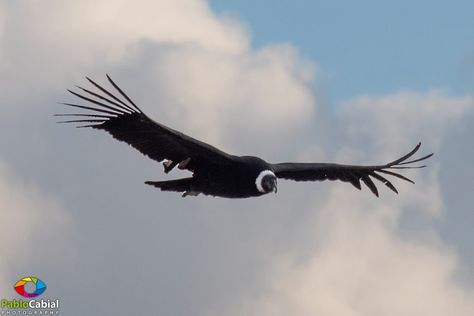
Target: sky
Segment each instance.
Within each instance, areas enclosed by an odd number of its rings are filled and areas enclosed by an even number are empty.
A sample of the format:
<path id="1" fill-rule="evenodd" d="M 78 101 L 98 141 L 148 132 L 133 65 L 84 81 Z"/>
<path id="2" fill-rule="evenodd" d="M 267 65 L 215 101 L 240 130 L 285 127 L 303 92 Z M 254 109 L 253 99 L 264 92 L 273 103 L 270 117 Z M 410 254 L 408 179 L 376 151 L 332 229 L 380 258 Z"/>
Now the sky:
<path id="1" fill-rule="evenodd" d="M 474 45 L 472 38 L 474 23 L 472 16 L 472 0 L 459 0 L 448 3 L 419 0 L 415 1 L 404 0 L 395 2 L 381 1 L 310 1 L 298 0 L 290 2 L 286 1 L 243 1 L 214 0 L 209 3 L 218 12 L 239 17 L 252 31 L 252 47 L 261 47 L 271 42 L 290 42 L 296 45 L 301 53 L 316 62 L 324 76 L 319 79 L 327 82 L 325 86 L 333 104 L 349 99 L 355 95 L 374 94 L 384 94 L 400 90 L 410 90 L 427 91 L 434 87 L 441 88 L 451 94 L 460 94 L 472 90 L 473 55 Z M 267 11 L 271 5 L 271 12 Z"/>
<path id="2" fill-rule="evenodd" d="M 258 2 L 217 0 L 137 1 L 126 0 L 40 1 L 0 1 L 0 239 L 0 298 L 17 298 L 12 285 L 23 276 L 34 275 L 49 286 L 41 298 L 60 299 L 62 315 L 283 315 L 474 315 L 473 195 L 474 177 L 472 137 L 474 133 L 474 45 L 472 40 L 474 4 L 467 1 L 384 4 L 368 0 L 352 4 L 335 1 Z M 178 194 L 157 191 L 142 182 L 180 177 L 182 173 L 163 174 L 161 166 L 103 132 L 56 124 L 53 114 L 68 112 L 58 102 L 76 101 L 65 89 L 88 85 L 84 75 L 106 85 L 106 72 L 154 119 L 232 153 L 257 155 L 269 161 L 331 161 L 367 165 L 393 160 L 422 142 L 421 153 L 435 152 L 425 169 L 406 171 L 416 185 L 393 180 L 400 194 L 382 188 L 378 199 L 366 189 L 359 191 L 342 182 L 298 183 L 279 181 L 279 193 L 252 199 L 232 200 L 201 196 L 184 199 Z"/>

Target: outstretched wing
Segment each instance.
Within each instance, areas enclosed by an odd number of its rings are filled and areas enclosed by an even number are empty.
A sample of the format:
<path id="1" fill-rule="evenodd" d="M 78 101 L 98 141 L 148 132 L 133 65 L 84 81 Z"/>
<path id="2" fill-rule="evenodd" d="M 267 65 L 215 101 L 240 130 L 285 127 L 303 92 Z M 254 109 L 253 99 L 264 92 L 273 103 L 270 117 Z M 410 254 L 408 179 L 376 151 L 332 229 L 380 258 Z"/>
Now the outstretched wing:
<path id="1" fill-rule="evenodd" d="M 397 194 L 398 192 L 394 185 L 382 175 L 387 175 L 396 177 L 412 183 L 415 183 L 406 177 L 391 170 L 421 168 L 425 167 L 424 165 L 420 166 L 412 166 L 411 164 L 427 159 L 434 154 L 430 154 L 418 159 L 407 160 L 417 152 L 421 145 L 420 142 L 411 152 L 398 159 L 383 165 L 365 166 L 347 165 L 328 163 L 281 163 L 272 165 L 275 175 L 279 178 L 288 179 L 298 181 L 310 181 L 339 180 L 345 182 L 349 182 L 360 191 L 361 187 L 360 180 L 378 197 L 378 190 L 371 177 L 381 182 Z"/>
<path id="2" fill-rule="evenodd" d="M 87 105 L 68 103 L 60 103 L 68 106 L 84 110 L 84 113 L 66 114 L 58 114 L 54 116 L 71 117 L 75 119 L 58 122 L 61 123 L 79 123 L 84 124 L 76 127 L 89 127 L 104 130 L 111 134 L 114 138 L 127 143 L 148 157 L 159 162 L 163 161 L 166 174 L 176 166 L 181 169 L 186 169 L 194 172 L 217 165 L 224 165 L 232 161 L 232 156 L 210 145 L 195 139 L 152 120 L 146 115 L 141 110 L 114 82 L 107 74 L 107 79 L 116 91 L 116 95 L 107 90 L 89 78 L 86 79 L 97 89 L 95 92 L 81 87 L 77 87 L 83 94 L 68 90 L 73 95 L 87 102 Z"/>

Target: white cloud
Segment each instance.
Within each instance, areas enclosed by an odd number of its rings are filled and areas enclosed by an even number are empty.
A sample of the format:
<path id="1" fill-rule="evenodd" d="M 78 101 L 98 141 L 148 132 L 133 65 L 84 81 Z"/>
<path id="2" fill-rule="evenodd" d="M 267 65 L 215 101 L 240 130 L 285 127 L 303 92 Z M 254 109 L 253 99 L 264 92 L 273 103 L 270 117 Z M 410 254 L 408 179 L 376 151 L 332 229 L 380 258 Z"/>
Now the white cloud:
<path id="1" fill-rule="evenodd" d="M 365 96 L 356 98 L 346 103 L 341 115 L 343 119 L 348 120 L 347 132 L 352 138 L 370 142 L 382 148 L 396 148 L 401 149 L 411 146 L 414 141 L 422 140 L 426 147 L 435 148 L 439 147 L 448 128 L 452 127 L 466 112 L 468 108 L 474 106 L 474 100 L 470 97 L 450 97 L 439 91 L 434 90 L 426 93 L 410 92 L 401 92 L 379 97 Z"/>
<path id="2" fill-rule="evenodd" d="M 412 216 L 419 212 L 426 215 L 436 215 L 446 210 L 440 190 L 439 169 L 450 166 L 439 166 L 435 157 L 428 162 L 429 168 L 417 172 L 413 171 L 403 172 L 418 180 L 414 188 L 411 184 L 397 182 L 396 186 L 400 188 L 400 196 L 391 196 L 388 190 L 382 190 L 382 199 L 372 199 L 367 192 L 350 191 L 346 186 L 333 186 L 326 198 L 314 199 L 315 215 L 311 220 L 313 233 L 308 238 L 314 239 L 314 246 L 311 252 L 302 257 L 298 250 L 290 250 L 275 260 L 273 269 L 268 272 L 269 277 L 268 289 L 262 296 L 243 305 L 241 315 L 337 315 L 346 316 L 367 315 L 442 315 L 451 314 L 471 316 L 474 312 L 474 291 L 456 278 L 462 266 L 454 248 L 442 242 L 434 229 L 425 226 L 416 233 L 406 234 L 400 226 L 403 216 Z M 442 143 L 445 135 L 474 105 L 472 98 L 447 97 L 435 91 L 425 95 L 417 93 L 403 93 L 374 98 L 370 97 L 358 98 L 344 105 L 341 115 L 346 129 L 343 134 L 346 142 L 355 142 L 353 146 L 341 145 L 339 157 L 354 154 L 353 159 L 366 160 L 376 152 L 375 162 L 384 159 L 393 159 L 394 150 L 408 146 L 418 137 L 427 142 L 425 148 L 436 151 Z"/>
<path id="3" fill-rule="evenodd" d="M 67 248 L 60 240 L 71 236 L 71 224 L 70 219 L 60 206 L 58 200 L 44 193 L 34 185 L 20 178 L 0 159 L 0 198 L 1 204 L 0 221 L 2 225 L 0 232 L 0 281 L 0 298 L 14 297 L 13 284 L 20 278 L 41 273 L 41 266 L 47 262 L 56 264 L 63 261 L 58 256 L 59 251 L 65 257 L 74 245 L 69 241 Z M 39 269 L 24 270 L 29 266 L 29 261 Z"/>
<path id="4" fill-rule="evenodd" d="M 0 70 L 3 68 L 4 64 L 4 58 L 3 54 L 5 49 L 4 46 L 3 39 L 4 41 L 4 36 L 6 20 L 6 11 L 4 8 L 4 2 L 0 3 Z"/>
<path id="5" fill-rule="evenodd" d="M 204 1 L 162 2 L 144 2 L 138 7 L 135 2 L 89 1 L 73 2 L 67 5 L 59 1 L 19 1 L 6 3 L 3 13 L 7 17 L 1 54 L 6 56 L 0 82 L 4 88 L 2 106 L 9 115 L 0 117 L 2 134 L 16 137 L 0 139 L 10 168 L 20 177 L 27 175 L 36 186 L 44 185 L 61 196 L 76 225 L 81 227 L 80 237 L 63 236 L 56 240 L 56 248 L 78 243 L 80 263 L 74 267 L 48 261 L 50 270 L 46 282 L 53 283 L 48 292 L 68 288 L 67 282 L 73 282 L 76 286 L 60 295 L 77 306 L 65 306 L 67 312 L 81 311 L 77 305 L 86 297 L 98 311 L 105 300 L 125 299 L 125 292 L 109 292 L 96 303 L 93 293 L 101 292 L 104 277 L 116 280 L 118 271 L 129 273 L 122 286 L 141 289 L 144 283 L 137 281 L 145 275 L 149 286 L 159 277 L 161 286 L 156 292 L 165 295 L 171 291 L 163 286 L 163 275 L 181 264 L 192 275 L 206 275 L 205 265 L 195 266 L 191 261 L 213 259 L 212 249 L 203 249 L 200 253 L 187 249 L 193 242 L 186 239 L 187 234 L 176 235 L 173 244 L 164 243 L 169 237 L 156 241 L 145 238 L 150 249 L 162 247 L 169 253 L 178 246 L 197 256 L 186 263 L 172 262 L 158 251 L 133 253 L 135 248 L 125 246 L 137 244 L 144 233 L 154 231 L 146 228 L 155 221 L 131 214 L 125 203 L 117 203 L 117 196 L 130 195 L 130 185 L 122 187 L 125 192 L 110 187 L 102 188 L 100 178 L 117 179 L 119 173 L 127 180 L 120 183 L 135 183 L 139 191 L 134 191 L 141 212 L 158 207 L 153 195 L 139 196 L 150 192 L 142 183 L 146 174 L 141 165 L 123 168 L 123 152 L 114 151 L 112 140 L 105 137 L 106 143 L 88 141 L 86 137 L 98 134 L 81 133 L 65 126 L 55 126 L 44 117 L 63 109 L 47 105 L 70 98 L 64 90 L 75 84 L 84 84 L 83 75 L 89 75 L 101 83 L 107 71 L 152 116 L 169 125 L 216 145 L 227 144 L 226 149 L 258 153 L 279 149 L 278 137 L 287 141 L 301 137 L 306 125 L 311 122 L 315 108 L 312 92 L 312 63 L 301 58 L 291 45 L 268 46 L 254 52 L 248 46 L 249 38 L 241 26 L 230 20 L 216 17 Z M 31 214 L 34 205 L 42 206 L 32 219 L 53 218 L 38 193 L 31 205 L 11 207 L 20 214 Z M 173 212 L 158 222 L 172 221 L 176 225 L 161 227 L 172 236 L 181 231 L 182 224 L 173 218 L 180 212 Z M 184 300 L 192 301 L 195 296 L 191 289 L 179 288 L 190 281 L 177 278 L 172 285 L 181 292 Z M 206 202 L 193 201 L 198 215 L 202 221 L 209 206 Z M 16 247 L 10 258 L 18 256 L 23 247 L 33 252 L 33 244 L 24 242 L 21 247 Z M 41 222 L 45 232 L 56 231 L 55 222 Z M 0 275 L 7 275 L 13 264 L 10 259 L 0 271 Z M 124 267 L 136 266 L 136 258 L 143 258 L 142 268 L 138 271 Z M 210 301 L 195 302 L 200 309 L 197 314 L 208 308 Z M 115 313 L 126 313 L 127 307 L 116 306 Z M 73 270 L 73 279 L 63 281 L 59 275 L 70 275 Z M 41 270 L 32 263 L 24 264 L 32 270 Z M 36 230 L 25 227 L 25 237 Z M 123 149 L 134 157 L 138 156 L 121 144 Z M 135 218 L 140 229 L 133 234 Z M 149 307 L 155 300 L 144 303 L 143 308 Z M 118 259 L 116 253 L 131 255 Z M 175 201 L 172 196 L 164 196 L 165 200 Z M 178 204 L 169 204 L 171 209 L 179 208 Z M 256 141 L 257 137 L 266 144 L 262 146 Z M 17 192 L 14 199 L 20 199 L 21 191 Z M 241 256 L 249 256 L 243 247 Z M 43 230 L 38 236 L 47 239 Z M 234 275 L 247 275 L 244 270 Z M 180 299 L 174 296 L 169 304 Z M 158 259 L 159 266 L 150 264 Z M 104 237 L 104 225 L 109 235 Z M 170 310 L 181 310 L 177 305 Z M 123 170 L 112 171 L 113 166 Z M 140 174 L 138 182 L 132 179 Z M 111 261 L 116 264 L 107 268 Z M 112 240 L 105 238 L 115 235 Z"/>
<path id="6" fill-rule="evenodd" d="M 142 40 L 148 40 L 174 44 L 195 44 L 205 49 L 224 52 L 230 54 L 240 54 L 248 49 L 248 38 L 244 28 L 228 18 L 219 18 L 211 12 L 206 2 L 193 0 L 165 1 L 144 0 L 139 3 L 124 0 L 76 1 L 66 3 L 58 0 L 49 1 L 17 1 L 4 3 L 0 16 L 6 16 L 2 49 L 3 63 L 10 72 L 11 79 L 17 78 L 23 82 L 21 86 L 10 84 L 16 91 L 40 86 L 42 89 L 54 87 L 59 88 L 66 78 L 78 78 L 87 67 L 96 63 L 114 63 L 126 57 L 128 46 Z M 44 84 L 33 74 L 41 74 L 48 79 Z M 8 85 L 11 81 L 4 81 L 4 85 Z M 81 67 L 83 71 L 76 73 Z"/>
<path id="7" fill-rule="evenodd" d="M 366 96 L 357 98 L 344 104 L 337 118 L 344 125 L 343 137 L 345 142 L 352 145 L 353 149 L 346 149 L 339 152 L 341 157 L 351 155 L 353 161 L 360 161 L 362 155 L 371 157 L 369 163 L 375 163 L 379 161 L 389 161 L 413 147 L 419 141 L 423 142 L 419 155 L 435 152 L 434 158 L 428 161 L 430 168 L 419 172 L 412 171 L 418 186 L 422 186 L 426 188 L 424 196 L 417 190 L 406 190 L 404 201 L 418 199 L 417 208 L 433 214 L 439 214 L 442 205 L 438 174 L 439 168 L 438 158 L 444 154 L 439 151 L 445 139 L 447 132 L 458 124 L 466 113 L 474 108 L 474 100 L 470 97 L 450 97 L 439 91 L 431 91 L 426 93 L 406 92 L 400 92 L 385 96 L 374 97 Z M 420 178 L 415 176 L 420 173 L 426 174 L 430 177 Z M 358 150 L 365 147 L 364 151 Z"/>
<path id="8" fill-rule="evenodd" d="M 205 50 L 195 46 L 181 45 L 171 47 L 146 43 L 141 43 L 136 49 L 133 59 L 146 60 L 145 65 L 140 65 L 136 75 L 151 79 L 140 88 L 141 83 L 129 82 L 127 91 L 134 91 L 141 96 L 146 95 L 146 99 L 139 103 L 148 105 L 146 110 L 154 117 L 160 117 L 161 121 L 198 137 L 220 146 L 226 145 L 229 150 L 241 149 L 251 152 L 260 149 L 257 147 L 244 147 L 253 143 L 245 141 L 251 137 L 255 137 L 266 143 L 268 148 L 279 148 L 277 141 L 300 137 L 311 122 L 316 108 L 315 102 L 311 89 L 311 63 L 300 58 L 295 49 L 288 45 L 266 47 L 256 52 L 248 52 L 238 55 L 231 55 L 218 51 Z M 158 105 L 156 100 L 161 100 Z"/>
<path id="9" fill-rule="evenodd" d="M 364 189 L 361 193 L 344 183 L 281 184 L 279 195 L 244 201 L 230 201 L 207 198 L 183 199 L 142 186 L 147 174 L 160 172 L 145 166 L 134 151 L 95 131 L 76 131 L 41 119 L 51 107 L 40 106 L 69 98 L 61 90 L 83 82 L 82 75 L 89 75 L 100 81 L 107 71 L 144 110 L 159 121 L 235 153 L 263 155 L 277 160 L 291 157 L 334 160 L 350 163 L 375 163 L 393 159 L 423 140 L 422 150 L 439 152 L 445 136 L 472 106 L 472 97 L 450 97 L 438 91 L 425 93 L 405 92 L 379 97 L 367 96 L 348 101 L 335 116 L 321 106 L 313 92 L 315 64 L 301 57 L 292 45 L 274 45 L 251 50 L 249 34 L 240 23 L 214 15 L 204 0 L 157 1 L 73 1 L 2 1 L 0 12 L 0 44 L 2 97 L 10 100 L 1 104 L 14 114 L 0 117 L 2 135 L 15 135 L 15 141 L 0 139 L 9 166 L 0 170 L 1 223 L 11 218 L 24 223 L 20 240 L 12 240 L 16 227 L 10 226 L 0 232 L 0 245 L 6 254 L 0 262 L 0 284 L 9 284 L 7 279 L 17 274 L 13 260 L 32 249 L 32 235 L 50 241 L 50 236 L 35 226 L 39 223 L 54 235 L 68 228 L 68 218 L 55 200 L 36 187 L 45 186 L 61 195 L 81 232 L 81 237 L 61 236 L 53 245 L 60 248 L 76 241 L 82 264 L 64 267 L 49 261 L 56 289 L 69 288 L 62 294 L 70 304 L 64 311 L 80 314 L 126 314 L 155 311 L 165 314 L 208 314 L 277 315 L 405 315 L 446 314 L 449 308 L 463 316 L 472 311 L 473 292 L 453 279 L 463 260 L 452 247 L 441 242 L 435 230 L 428 228 L 406 237 L 400 223 L 404 216 L 420 213 L 431 219 L 445 210 L 438 173 L 441 167 L 435 158 L 430 160 L 428 169 L 406 172 L 418 182 L 414 185 L 394 180 L 400 196 L 381 188 L 381 199 L 375 199 Z M 72 288 L 59 275 L 72 275 L 76 287 Z M 110 291 L 110 284 L 120 278 L 119 291 Z M 87 300 L 93 310 L 84 310 L 80 303 Z M 131 302 L 125 306 L 109 304 L 119 301 Z M 33 182 L 25 186 L 24 177 Z M 12 242 L 18 247 L 6 249 Z"/>
<path id="10" fill-rule="evenodd" d="M 250 315 L 337 315 L 346 316 L 367 315 L 444 315 L 452 313 L 458 315 L 471 315 L 474 311 L 474 291 L 465 288 L 456 282 L 455 275 L 459 265 L 457 256 L 450 249 L 436 241 L 409 240 L 401 236 L 399 231 L 373 214 L 384 210 L 361 208 L 351 203 L 350 207 L 341 206 L 340 200 L 343 194 L 333 194 L 329 201 L 317 210 L 323 214 L 314 220 L 314 231 L 322 231 L 317 234 L 318 246 L 311 257 L 303 262 L 295 261 L 291 258 L 283 258 L 277 262 L 269 292 L 241 314 Z M 388 211 L 397 211 L 388 206 Z"/>
<path id="11" fill-rule="evenodd" d="M 162 122 L 168 119 L 175 126 L 215 144 L 231 144 L 229 149 L 238 148 L 251 152 L 258 148 L 240 148 L 241 140 L 258 135 L 262 140 L 282 137 L 297 137 L 309 123 L 315 109 L 312 87 L 313 63 L 303 59 L 291 45 L 268 46 L 253 52 L 249 46 L 249 37 L 243 26 L 227 17 L 216 16 L 205 1 L 188 0 L 172 1 L 142 1 L 139 5 L 130 1 L 77 1 L 65 5 L 62 1 L 52 0 L 44 2 L 19 1 L 6 3 L 4 14 L 8 16 L 5 28 L 5 45 L 0 48 L 8 66 L 1 80 L 6 92 L 2 97 L 17 99 L 19 95 L 44 97 L 47 92 L 64 91 L 65 84 L 81 84 L 83 75 L 89 75 L 99 81 L 107 71 L 115 78 L 113 69 L 128 68 L 127 78 L 119 81 L 130 95 L 136 96 L 138 91 L 147 99 L 139 99 L 149 113 L 159 112 Z M 148 91 L 138 90 L 141 84 L 147 85 Z M 15 104 L 9 100 L 1 105 Z M 42 74 L 41 80 L 33 74 Z M 29 39 L 18 42 L 18 38 Z M 15 23 L 21 20 L 29 23 Z"/>

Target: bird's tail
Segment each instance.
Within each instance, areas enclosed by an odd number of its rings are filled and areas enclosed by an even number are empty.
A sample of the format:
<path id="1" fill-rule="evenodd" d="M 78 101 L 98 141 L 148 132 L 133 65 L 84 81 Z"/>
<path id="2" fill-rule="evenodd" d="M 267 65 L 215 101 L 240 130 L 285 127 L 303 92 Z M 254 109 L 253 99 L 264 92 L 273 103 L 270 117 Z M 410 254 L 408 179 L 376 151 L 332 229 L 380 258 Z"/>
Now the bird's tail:
<path id="1" fill-rule="evenodd" d="M 192 177 L 186 178 L 164 181 L 147 181 L 144 183 L 156 187 L 163 191 L 167 191 L 184 192 L 182 196 L 184 197 L 188 195 L 197 195 L 201 192 L 196 192 L 193 188 L 194 179 Z"/>

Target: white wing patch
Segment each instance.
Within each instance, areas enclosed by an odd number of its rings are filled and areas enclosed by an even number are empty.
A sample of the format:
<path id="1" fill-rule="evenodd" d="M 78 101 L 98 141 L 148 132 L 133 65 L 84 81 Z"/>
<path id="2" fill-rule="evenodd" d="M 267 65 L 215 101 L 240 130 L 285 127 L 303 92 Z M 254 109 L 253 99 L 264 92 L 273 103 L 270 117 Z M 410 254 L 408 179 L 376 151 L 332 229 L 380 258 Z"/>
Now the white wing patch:
<path id="1" fill-rule="evenodd" d="M 265 176 L 270 175 L 272 175 L 276 177 L 274 173 L 270 170 L 264 170 L 260 172 L 260 173 L 256 179 L 255 183 L 257 188 L 259 192 L 264 193 L 266 193 L 262 186 L 262 180 Z"/>

